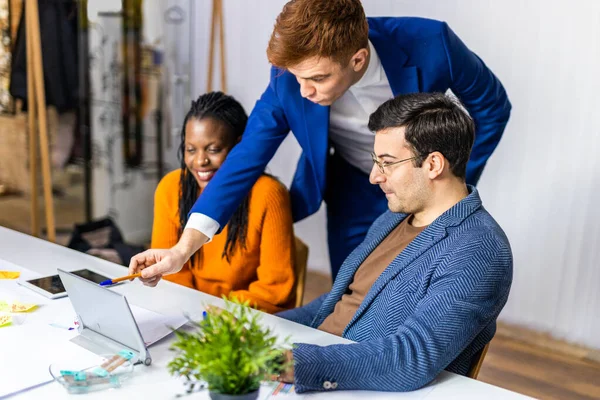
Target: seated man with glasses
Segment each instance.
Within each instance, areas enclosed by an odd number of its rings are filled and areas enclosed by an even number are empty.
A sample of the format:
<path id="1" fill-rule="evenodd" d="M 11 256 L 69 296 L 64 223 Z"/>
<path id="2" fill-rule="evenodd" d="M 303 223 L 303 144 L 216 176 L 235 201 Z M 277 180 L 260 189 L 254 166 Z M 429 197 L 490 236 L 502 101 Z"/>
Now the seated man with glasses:
<path id="1" fill-rule="evenodd" d="M 353 340 L 357 344 L 321 346 L 300 343 L 285 354 L 290 367 L 279 376 L 279 380 L 295 383 L 297 392 L 320 390 L 353 390 L 408 391 L 417 389 L 431 382 L 443 369 L 466 376 L 473 360 L 495 334 L 497 317 L 507 301 L 512 280 L 512 254 L 508 240 L 500 226 L 484 208 L 476 188 L 465 183 L 466 166 L 474 139 L 474 123 L 457 102 L 440 93 L 418 93 L 399 96 L 384 103 L 370 116 L 369 129 L 376 133 L 370 182 L 379 186 L 386 196 L 389 209 L 374 222 L 365 239 L 345 260 L 330 292 L 301 308 L 279 313 L 281 317 Z"/>

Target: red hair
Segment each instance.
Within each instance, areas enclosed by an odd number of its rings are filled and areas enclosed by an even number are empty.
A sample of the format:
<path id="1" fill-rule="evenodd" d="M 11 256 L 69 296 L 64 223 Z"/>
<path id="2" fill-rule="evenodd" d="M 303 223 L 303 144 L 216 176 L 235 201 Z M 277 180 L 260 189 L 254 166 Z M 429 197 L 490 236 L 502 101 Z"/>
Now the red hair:
<path id="1" fill-rule="evenodd" d="M 352 55 L 362 48 L 368 48 L 368 23 L 360 0 L 292 0 L 285 5 L 277 19 L 267 49 L 267 57 L 271 64 L 282 69 L 286 69 L 298 64 L 306 59 L 314 56 L 330 58 L 343 65 L 349 62 Z"/>

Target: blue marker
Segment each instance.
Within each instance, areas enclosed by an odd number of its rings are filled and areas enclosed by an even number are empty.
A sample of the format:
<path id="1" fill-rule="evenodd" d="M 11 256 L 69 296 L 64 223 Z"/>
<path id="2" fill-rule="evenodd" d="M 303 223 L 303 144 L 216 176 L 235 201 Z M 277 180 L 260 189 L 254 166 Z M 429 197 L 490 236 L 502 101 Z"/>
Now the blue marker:
<path id="1" fill-rule="evenodd" d="M 48 324 L 53 327 L 63 329 L 69 330 L 73 330 L 76 328 L 72 327 L 68 327 L 58 324 L 52 323 Z"/>
<path id="2" fill-rule="evenodd" d="M 141 277 L 141 273 L 135 273 L 137 274 L 128 275 L 123 277 L 106 280 L 98 284 L 101 286 L 109 286 L 125 280 L 131 280 L 135 278 Z"/>

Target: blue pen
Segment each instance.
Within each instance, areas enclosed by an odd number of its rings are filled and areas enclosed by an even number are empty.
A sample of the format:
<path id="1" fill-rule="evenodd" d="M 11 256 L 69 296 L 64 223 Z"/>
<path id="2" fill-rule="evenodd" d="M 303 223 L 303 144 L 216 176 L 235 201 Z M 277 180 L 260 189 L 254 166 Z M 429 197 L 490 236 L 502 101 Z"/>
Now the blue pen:
<path id="1" fill-rule="evenodd" d="M 141 277 L 141 273 L 137 273 L 135 274 L 129 275 L 118 278 L 110 279 L 104 281 L 99 283 L 100 286 L 109 286 L 117 283 L 123 281 Z"/>
<path id="2" fill-rule="evenodd" d="M 69 330 L 73 330 L 76 328 L 72 327 L 68 327 L 58 324 L 52 323 L 48 324 L 53 327 L 63 329 Z"/>

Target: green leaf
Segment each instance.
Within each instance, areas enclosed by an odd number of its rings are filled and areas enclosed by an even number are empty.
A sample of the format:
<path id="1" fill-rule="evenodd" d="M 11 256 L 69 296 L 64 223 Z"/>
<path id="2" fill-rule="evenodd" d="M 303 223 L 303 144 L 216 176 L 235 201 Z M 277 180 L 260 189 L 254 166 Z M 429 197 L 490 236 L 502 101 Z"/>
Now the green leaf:
<path id="1" fill-rule="evenodd" d="M 226 303 L 225 310 L 208 309 L 205 320 L 200 321 L 191 321 L 196 328 L 193 332 L 175 331 L 176 339 L 171 348 L 177 355 L 167 366 L 170 374 L 184 376 L 189 380 L 193 379 L 205 381 L 211 391 L 226 394 L 244 394 L 257 390 L 265 376 L 278 374 L 285 366 L 280 363 L 280 357 L 283 347 L 276 347 L 277 339 L 271 329 L 262 326 L 260 322 L 260 314 L 248 307 L 249 302 L 241 302 L 233 297 L 230 301 L 224 297 Z M 283 346 L 289 346 L 289 338 L 285 338 Z"/>

